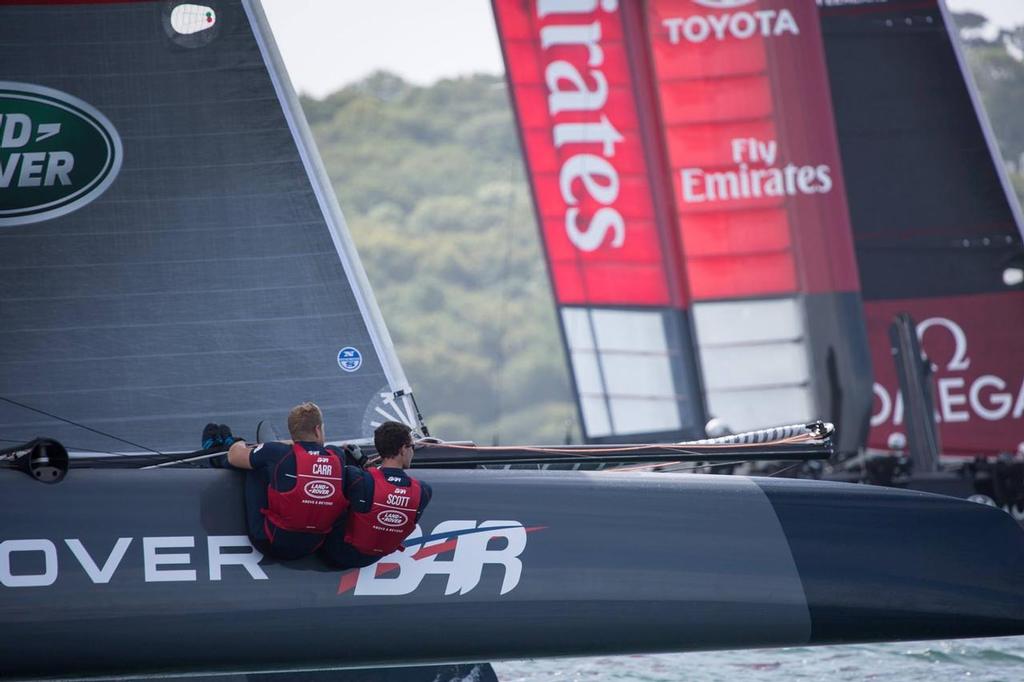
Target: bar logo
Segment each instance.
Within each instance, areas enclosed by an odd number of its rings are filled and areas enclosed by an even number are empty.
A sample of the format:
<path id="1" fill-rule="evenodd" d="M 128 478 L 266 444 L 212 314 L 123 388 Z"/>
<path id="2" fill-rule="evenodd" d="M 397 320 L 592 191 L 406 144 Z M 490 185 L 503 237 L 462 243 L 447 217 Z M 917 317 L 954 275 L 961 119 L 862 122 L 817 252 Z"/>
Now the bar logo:
<path id="1" fill-rule="evenodd" d="M 526 527 L 519 521 L 504 521 L 446 520 L 435 526 L 430 535 L 424 535 L 419 524 L 403 544 L 404 548 L 364 568 L 347 570 L 340 577 L 337 594 L 356 596 L 404 596 L 418 590 L 426 575 L 447 575 L 444 596 L 467 594 L 483 581 L 485 565 L 493 578 L 501 574 L 500 595 L 504 595 L 518 587 L 523 570 L 522 555 L 526 547 L 528 533 L 540 530 L 545 526 Z M 425 589 L 437 589 L 436 582 Z"/>
<path id="2" fill-rule="evenodd" d="M 100 196 L 115 180 L 122 165 L 123 149 L 119 135 L 109 119 L 91 105 L 66 93 L 39 85 L 5 81 L 0 81 L 0 227 L 40 222 L 65 215 L 81 208 Z"/>

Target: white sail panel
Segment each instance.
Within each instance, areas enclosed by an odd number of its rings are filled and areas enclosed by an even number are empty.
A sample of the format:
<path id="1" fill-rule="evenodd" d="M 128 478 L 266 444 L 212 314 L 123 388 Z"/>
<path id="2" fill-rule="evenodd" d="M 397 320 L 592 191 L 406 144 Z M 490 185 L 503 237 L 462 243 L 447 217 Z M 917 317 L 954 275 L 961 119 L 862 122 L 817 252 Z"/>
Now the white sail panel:
<path id="1" fill-rule="evenodd" d="M 697 331 L 698 347 L 709 412 L 713 416 L 722 420 L 734 431 L 752 430 L 783 422 L 787 418 L 799 421 L 817 418 L 811 379 L 811 360 L 805 340 L 805 327 L 798 300 L 793 297 L 765 300 L 740 300 L 694 303 L 694 318 Z"/>
<path id="2" fill-rule="evenodd" d="M 561 312 L 587 433 L 592 437 L 619 436 L 649 433 L 680 428 L 679 392 L 670 360 L 669 345 L 664 320 L 659 312 L 639 310 L 599 309 L 564 307 Z"/>

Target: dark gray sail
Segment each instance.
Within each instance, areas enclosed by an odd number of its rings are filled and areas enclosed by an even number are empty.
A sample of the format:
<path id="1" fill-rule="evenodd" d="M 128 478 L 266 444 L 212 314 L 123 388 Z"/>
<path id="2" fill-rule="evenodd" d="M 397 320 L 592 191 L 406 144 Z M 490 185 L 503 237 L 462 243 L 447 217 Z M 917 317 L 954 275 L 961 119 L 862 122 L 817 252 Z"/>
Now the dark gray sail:
<path id="1" fill-rule="evenodd" d="M 324 410 L 328 434 L 334 437 L 367 436 L 373 402 L 408 387 L 296 101 L 257 4 L 209 0 L 199 5 L 159 2 L 106 2 L 53 5 L 0 4 L 0 348 L 0 396 L 159 451 L 197 448 L 199 431 L 207 421 L 251 426 L 297 402 L 314 399 Z M 8 402 L 0 403 L 0 438 L 21 442 L 42 434 L 62 440 L 70 450 L 133 451 L 139 449 Z"/>

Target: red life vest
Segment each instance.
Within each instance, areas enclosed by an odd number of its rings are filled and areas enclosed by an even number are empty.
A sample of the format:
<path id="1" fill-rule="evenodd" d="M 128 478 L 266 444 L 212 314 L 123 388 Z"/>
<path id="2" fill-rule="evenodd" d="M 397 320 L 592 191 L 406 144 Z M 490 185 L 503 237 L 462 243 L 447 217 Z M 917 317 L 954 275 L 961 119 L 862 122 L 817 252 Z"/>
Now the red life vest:
<path id="1" fill-rule="evenodd" d="M 291 449 L 296 465 L 296 485 L 288 492 L 279 492 L 269 485 L 267 490 L 268 508 L 262 510 L 266 520 L 279 528 L 295 532 L 326 534 L 349 505 L 343 493 L 343 466 L 338 456 L 326 449 L 310 453 L 296 442 Z M 272 531 L 267 534 L 273 540 Z M 275 471 L 274 480 L 278 479 Z"/>
<path id="2" fill-rule="evenodd" d="M 347 521 L 345 541 L 362 554 L 381 557 L 389 555 L 401 547 L 401 543 L 414 531 L 421 495 L 420 482 L 410 478 L 410 485 L 402 486 L 389 482 L 379 467 L 369 471 L 374 480 L 374 495 L 370 512 L 351 511 Z"/>

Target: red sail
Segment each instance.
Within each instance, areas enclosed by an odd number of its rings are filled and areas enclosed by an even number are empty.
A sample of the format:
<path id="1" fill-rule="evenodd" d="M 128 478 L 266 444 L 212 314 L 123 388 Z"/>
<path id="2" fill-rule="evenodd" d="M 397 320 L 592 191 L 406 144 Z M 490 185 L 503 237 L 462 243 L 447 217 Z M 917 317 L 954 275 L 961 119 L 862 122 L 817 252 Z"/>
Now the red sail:
<path id="1" fill-rule="evenodd" d="M 781 0 L 522 0 L 494 3 L 537 209 L 587 437 L 592 440 L 641 432 L 656 437 L 697 427 L 704 416 L 718 417 L 735 430 L 821 417 L 839 423 L 841 451 L 852 452 L 865 445 L 902 448 L 903 423 L 887 329 L 896 313 L 910 313 L 923 332 L 923 349 L 937 362 L 936 409 L 946 453 L 978 453 L 1014 450 L 1024 421 L 1024 354 L 1008 330 L 1021 327 L 1024 294 L 1001 281 L 1002 270 L 1015 258 L 1024 260 L 1015 206 L 993 160 L 992 145 L 936 0 L 891 0 L 881 3 Z M 967 361 L 951 362 L 959 347 Z"/>
<path id="2" fill-rule="evenodd" d="M 664 175 L 658 169 L 658 145 L 651 141 L 650 111 L 643 108 L 642 89 L 650 86 L 642 76 L 638 82 L 636 53 L 645 49 L 628 26 L 629 18 L 619 3 L 607 0 L 522 0 L 493 2 L 537 213 L 587 439 L 592 440 L 621 437 L 663 439 L 702 433 L 703 410 L 686 309 L 688 298 L 685 282 L 678 272 L 676 250 L 667 237 L 670 214 Z"/>
<path id="3" fill-rule="evenodd" d="M 842 450 L 855 450 L 863 437 L 870 397 L 869 368 L 845 191 L 816 8 L 813 3 L 788 0 L 721 2 L 713 0 L 647 0 L 644 14 L 654 63 L 664 145 L 672 177 L 678 230 L 693 307 L 709 412 L 739 430 L 790 420 L 827 418 L 841 423 Z"/>

